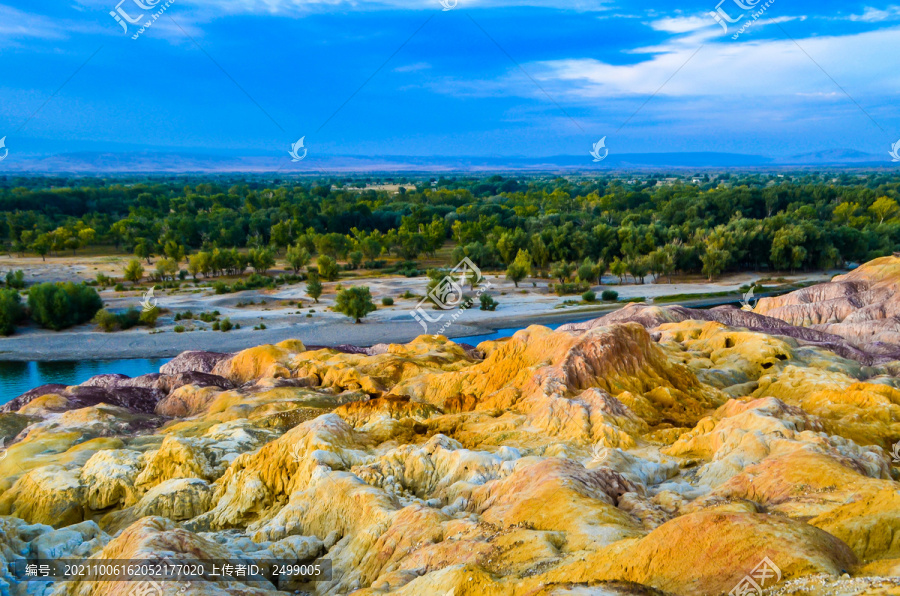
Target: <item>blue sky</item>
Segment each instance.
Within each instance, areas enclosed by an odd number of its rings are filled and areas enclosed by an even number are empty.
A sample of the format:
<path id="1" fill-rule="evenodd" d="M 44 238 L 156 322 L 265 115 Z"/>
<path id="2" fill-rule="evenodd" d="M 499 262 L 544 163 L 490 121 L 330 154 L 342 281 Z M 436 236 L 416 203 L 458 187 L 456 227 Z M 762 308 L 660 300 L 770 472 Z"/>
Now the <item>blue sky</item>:
<path id="1" fill-rule="evenodd" d="M 135 41 L 110 15 L 119 0 L 34 0 L 3 4 L 0 0 L 0 137 L 7 135 L 6 146 L 25 153 L 46 154 L 80 151 L 180 151 L 277 156 L 303 135 L 310 152 L 335 155 L 411 155 L 542 156 L 584 154 L 603 135 L 610 150 L 619 153 L 714 151 L 781 156 L 846 147 L 884 156 L 900 135 L 900 4 L 872 2 L 775 0 L 756 21 L 753 16 L 766 2 L 744 11 L 753 0 L 725 0 L 720 8 L 737 21 L 725 33 L 709 14 L 717 0 L 681 2 L 459 0 L 454 10 L 442 11 L 439 1 L 344 2 L 339 0 L 177 0 Z M 131 16 L 156 12 L 166 0 L 124 0 L 120 7 Z M 144 12 L 134 2 L 158 5 Z M 741 24 L 754 23 L 734 40 Z"/>

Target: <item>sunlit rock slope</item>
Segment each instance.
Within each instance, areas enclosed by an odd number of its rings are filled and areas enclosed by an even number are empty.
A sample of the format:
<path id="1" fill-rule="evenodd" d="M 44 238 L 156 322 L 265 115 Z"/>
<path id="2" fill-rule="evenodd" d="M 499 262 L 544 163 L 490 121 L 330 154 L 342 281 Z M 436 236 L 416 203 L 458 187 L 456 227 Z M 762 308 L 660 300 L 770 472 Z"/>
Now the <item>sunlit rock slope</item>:
<path id="1" fill-rule="evenodd" d="M 892 445 L 900 439 L 900 394 L 893 304 L 900 259 L 882 259 L 828 284 L 760 302 L 755 312 L 630 305 L 597 321 L 551 330 L 534 325 L 505 340 L 469 347 L 427 335 L 405 344 L 359 349 L 308 349 L 299 341 L 255 347 L 234 355 L 188 352 L 145 378 L 97 377 L 79 387 L 45 386 L 12 400 L 0 415 L 0 432 L 7 450 L 0 462 L 0 554 L 3 560 L 184 558 L 311 561 L 327 557 L 333 564 L 333 580 L 299 585 L 243 580 L 162 582 L 160 593 L 253 595 L 271 593 L 444 596 L 729 594 L 751 577 L 769 594 L 900 594 L 900 487 Z M 134 582 L 21 582 L 1 565 L 0 590 L 3 594 L 129 594 Z"/>

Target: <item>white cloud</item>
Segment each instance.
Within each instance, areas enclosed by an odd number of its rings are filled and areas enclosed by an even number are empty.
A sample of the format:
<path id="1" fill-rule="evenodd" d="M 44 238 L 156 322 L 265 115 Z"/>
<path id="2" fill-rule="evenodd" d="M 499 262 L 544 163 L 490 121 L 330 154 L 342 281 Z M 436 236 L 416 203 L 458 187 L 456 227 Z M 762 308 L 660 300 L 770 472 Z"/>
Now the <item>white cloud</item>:
<path id="1" fill-rule="evenodd" d="M 432 68 L 432 65 L 426 62 L 418 62 L 411 64 L 405 65 L 392 69 L 396 72 L 412 72 L 430 69 Z"/>
<path id="2" fill-rule="evenodd" d="M 14 39 L 23 38 L 57 39 L 65 37 L 58 24 L 53 20 L 40 15 L 27 13 L 5 5 L 0 5 L 0 38 L 10 38 Z"/>
<path id="3" fill-rule="evenodd" d="M 635 54 L 652 50 L 652 58 L 633 64 L 612 64 L 591 58 L 548 61 L 527 66 L 535 77 L 550 87 L 552 94 L 564 94 L 572 99 L 583 99 L 652 94 L 675 72 L 682 68 L 658 93 L 665 96 L 735 96 L 743 98 L 822 93 L 835 91 L 834 83 L 810 60 L 810 56 L 859 101 L 864 101 L 867 93 L 900 93 L 900 57 L 884 50 L 895 45 L 900 27 L 851 35 L 803 38 L 797 40 L 803 51 L 790 40 L 738 41 L 713 41 L 708 34 L 693 32 L 653 48 L 639 48 Z M 700 44 L 703 48 L 691 59 Z"/>
<path id="4" fill-rule="evenodd" d="M 358 11 L 388 9 L 429 10 L 441 10 L 440 0 L 210 0 L 181 0 L 179 4 L 190 5 L 199 9 L 209 9 L 228 14 L 250 13 L 287 14 L 301 14 L 324 9 L 336 9 Z M 549 7 L 588 12 L 607 10 L 614 0 L 459 0 L 459 8 L 520 7 Z M 80 0 L 84 2 L 92 2 L 95 0 Z"/>
<path id="5" fill-rule="evenodd" d="M 849 15 L 846 20 L 855 21 L 859 21 L 872 23 L 900 19 L 900 6 L 892 5 L 883 10 L 870 7 L 865 8 L 862 15 Z"/>
<path id="6" fill-rule="evenodd" d="M 668 17 L 651 22 L 650 26 L 655 30 L 673 33 L 684 33 L 694 31 L 705 28 L 711 25 L 715 25 L 715 21 L 707 15 L 705 16 L 690 16 Z"/>

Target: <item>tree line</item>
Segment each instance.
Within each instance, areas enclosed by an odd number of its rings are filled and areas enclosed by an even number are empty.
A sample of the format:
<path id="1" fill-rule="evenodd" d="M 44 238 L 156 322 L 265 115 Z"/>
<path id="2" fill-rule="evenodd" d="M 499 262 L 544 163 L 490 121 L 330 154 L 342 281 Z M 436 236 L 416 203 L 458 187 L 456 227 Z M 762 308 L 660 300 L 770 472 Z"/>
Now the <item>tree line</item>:
<path id="1" fill-rule="evenodd" d="M 824 269 L 892 253 L 900 242 L 900 177 L 882 173 L 832 176 L 811 173 L 785 178 L 761 174 L 705 176 L 699 185 L 680 180 L 661 184 L 660 174 L 630 182 L 616 177 L 464 177 L 416 180 L 416 190 L 397 193 L 356 188 L 361 185 L 346 179 L 255 181 L 218 178 L 185 186 L 179 179 L 152 179 L 136 182 L 56 179 L 52 189 L 38 179 L 0 180 L 0 212 L 6 221 L 0 240 L 8 253 L 50 256 L 85 250 L 131 253 L 161 279 L 173 278 L 184 267 L 193 278 L 238 274 L 250 267 L 263 274 L 281 257 L 298 273 L 317 255 L 355 267 L 378 267 L 382 258 L 393 257 L 411 261 L 435 253 L 448 242 L 453 244 L 452 262 L 468 257 L 483 268 L 507 269 L 515 277 L 523 270 L 545 275 L 568 265 L 583 280 L 588 267 L 634 281 L 692 271 L 712 278 L 727 271 Z"/>

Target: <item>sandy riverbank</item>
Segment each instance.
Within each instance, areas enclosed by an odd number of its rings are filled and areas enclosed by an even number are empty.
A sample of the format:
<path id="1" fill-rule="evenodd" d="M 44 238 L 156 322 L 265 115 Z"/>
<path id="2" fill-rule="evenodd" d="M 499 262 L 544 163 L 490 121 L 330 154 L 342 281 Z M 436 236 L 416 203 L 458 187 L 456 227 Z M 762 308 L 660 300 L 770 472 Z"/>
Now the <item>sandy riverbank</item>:
<path id="1" fill-rule="evenodd" d="M 307 296 L 305 283 L 265 290 L 216 295 L 209 287 L 187 284 L 178 290 L 155 290 L 159 308 L 166 309 L 154 331 L 141 328 L 111 333 L 100 332 L 95 325 L 87 324 L 61 332 L 47 331 L 31 325 L 20 328 L 15 336 L 0 339 L 0 360 L 21 361 L 85 360 L 170 357 L 186 350 L 235 351 L 251 346 L 296 338 L 309 345 L 366 345 L 409 341 L 422 333 L 437 333 L 452 313 L 425 328 L 410 316 L 428 287 L 426 278 L 371 277 L 348 278 L 324 284 L 324 292 L 318 305 Z M 522 327 L 531 324 L 552 324 L 588 319 L 619 307 L 636 296 L 649 300 L 667 295 L 733 292 L 737 295 L 740 287 L 764 277 L 760 274 L 736 274 L 712 282 L 688 280 L 677 283 L 617 284 L 615 277 L 603 278 L 604 285 L 592 288 L 599 295 L 604 288 L 619 292 L 619 303 L 578 304 L 580 296 L 557 296 L 548 291 L 548 279 L 527 279 L 517 288 L 499 275 L 489 274 L 487 292 L 500 303 L 496 311 L 467 310 L 443 334 L 453 338 L 490 333 L 499 328 Z M 99 269 L 109 268 L 110 275 L 116 272 L 111 258 L 102 257 L 78 264 L 11 259 L 3 265 L 25 266 L 29 282 L 89 278 Z M 330 311 L 338 286 L 367 285 L 379 309 L 355 325 L 346 316 Z M 175 322 L 175 314 L 188 311 L 195 313 L 218 311 L 220 319 L 228 318 L 242 327 L 225 333 L 211 330 L 213 325 L 196 320 Z M 140 306 L 141 292 L 105 290 L 100 293 L 107 308 L 117 311 Z M 832 274 L 787 276 L 786 281 L 827 281 Z M 723 298 L 683 302 L 701 306 L 723 302 Z M 393 297 L 394 306 L 381 306 L 382 297 Z M 425 310 L 432 317 L 440 316 L 440 311 Z M 176 324 L 185 328 L 183 333 L 175 333 Z M 402 298 L 408 291 L 414 298 Z"/>

